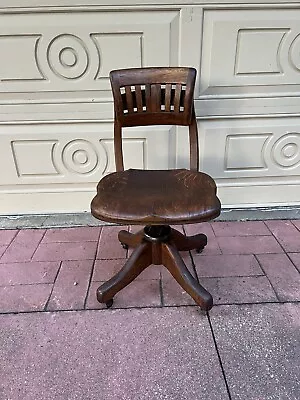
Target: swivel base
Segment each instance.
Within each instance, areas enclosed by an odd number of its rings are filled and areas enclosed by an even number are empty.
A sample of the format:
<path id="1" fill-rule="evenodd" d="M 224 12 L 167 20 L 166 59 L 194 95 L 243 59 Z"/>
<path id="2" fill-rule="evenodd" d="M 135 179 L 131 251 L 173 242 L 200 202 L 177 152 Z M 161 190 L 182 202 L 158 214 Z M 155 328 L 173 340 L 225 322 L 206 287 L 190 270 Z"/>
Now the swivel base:
<path id="1" fill-rule="evenodd" d="M 130 283 L 143 271 L 151 264 L 165 266 L 183 289 L 189 294 L 202 309 L 209 310 L 213 307 L 213 299 L 210 293 L 206 291 L 190 273 L 180 255 L 179 251 L 186 251 L 195 249 L 199 252 L 203 250 L 207 243 L 207 238 L 204 234 L 200 234 L 188 237 L 167 225 L 154 225 L 147 226 L 142 230 L 135 234 L 130 233 L 124 230 L 120 231 L 118 237 L 123 247 L 135 247 L 134 251 L 121 270 L 112 278 L 100 286 L 97 290 L 97 298 L 100 303 L 106 303 L 107 307 L 111 307 L 113 303 L 113 296 Z"/>

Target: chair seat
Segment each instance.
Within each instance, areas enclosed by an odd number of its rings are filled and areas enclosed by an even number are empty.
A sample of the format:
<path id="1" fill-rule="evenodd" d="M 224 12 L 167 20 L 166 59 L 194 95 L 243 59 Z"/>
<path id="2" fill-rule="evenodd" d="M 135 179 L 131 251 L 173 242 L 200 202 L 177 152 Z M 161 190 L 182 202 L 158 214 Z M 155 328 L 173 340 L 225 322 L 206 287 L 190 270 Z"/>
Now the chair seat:
<path id="1" fill-rule="evenodd" d="M 220 202 L 216 195 L 216 186 L 214 180 L 207 174 L 184 169 L 168 170 L 143 170 L 129 169 L 129 170 L 113 173 L 104 177 L 97 186 L 97 194 L 91 204 L 92 214 L 98 219 L 110 222 L 125 224 L 176 224 L 201 222 L 215 218 L 220 214 Z"/>

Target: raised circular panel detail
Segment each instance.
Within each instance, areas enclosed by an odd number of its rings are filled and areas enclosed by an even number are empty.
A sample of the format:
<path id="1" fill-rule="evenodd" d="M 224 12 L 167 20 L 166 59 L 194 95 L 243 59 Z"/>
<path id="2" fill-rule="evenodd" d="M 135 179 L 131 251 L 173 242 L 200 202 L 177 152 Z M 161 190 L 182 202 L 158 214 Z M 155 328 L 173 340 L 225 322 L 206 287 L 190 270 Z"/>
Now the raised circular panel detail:
<path id="1" fill-rule="evenodd" d="M 60 35 L 54 38 L 50 43 L 47 50 L 47 59 L 49 66 L 53 73 L 59 77 L 70 79 L 77 79 L 84 75 L 88 68 L 89 64 L 89 58 L 88 51 L 83 41 L 77 36 L 69 34 L 63 34 L 65 35 Z"/>
<path id="2" fill-rule="evenodd" d="M 69 171 L 73 173 L 82 174 L 87 174 L 93 171 L 97 167 L 99 163 L 99 159 L 96 150 L 92 144 L 86 140 L 78 139 L 70 142 L 63 148 L 62 153 L 62 161 L 65 168 Z"/>
<path id="3" fill-rule="evenodd" d="M 282 149 L 282 153 L 284 157 L 288 158 L 292 158 L 297 154 L 298 148 L 296 144 L 294 143 L 293 143 L 285 145 Z"/>
<path id="4" fill-rule="evenodd" d="M 290 48 L 290 60 L 294 68 L 296 68 L 296 70 L 300 71 L 300 35 L 298 35 L 293 41 Z"/>
<path id="5" fill-rule="evenodd" d="M 287 134 L 277 140 L 274 144 L 272 148 L 272 154 L 274 162 L 282 168 L 288 168 L 297 166 L 300 161 L 300 134 L 293 133 Z"/>
<path id="6" fill-rule="evenodd" d="M 73 154 L 72 158 L 73 162 L 77 164 L 78 165 L 83 165 L 87 163 L 88 161 L 88 154 L 83 150 L 76 150 Z"/>
<path id="7" fill-rule="evenodd" d="M 61 64 L 62 65 L 67 68 L 74 67 L 78 60 L 77 54 L 74 50 L 74 49 L 66 47 L 67 48 L 62 49 L 59 54 L 59 60 Z"/>

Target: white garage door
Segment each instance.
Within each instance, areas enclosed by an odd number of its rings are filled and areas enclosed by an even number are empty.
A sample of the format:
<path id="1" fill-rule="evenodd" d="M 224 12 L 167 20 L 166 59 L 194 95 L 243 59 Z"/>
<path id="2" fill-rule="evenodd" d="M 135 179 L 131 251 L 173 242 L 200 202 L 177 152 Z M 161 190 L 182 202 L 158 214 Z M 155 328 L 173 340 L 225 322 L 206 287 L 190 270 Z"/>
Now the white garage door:
<path id="1" fill-rule="evenodd" d="M 177 1 L 163 7 L 158 0 L 151 6 L 139 8 L 139 1 L 134 2 L 137 7 L 127 7 L 130 1 L 116 1 L 112 7 L 83 5 L 92 3 L 82 1 L 81 8 L 70 7 L 71 1 L 61 1 L 58 8 L 44 7 L 34 8 L 34 0 L 26 2 L 27 8 L 3 8 L 0 17 L 0 157 L 1 161 L 0 192 L 1 214 L 65 212 L 77 212 L 88 210 L 97 180 L 114 169 L 113 152 L 112 101 L 108 76 L 109 70 L 124 67 L 183 65 L 194 65 L 199 72 L 195 96 L 196 110 L 199 124 L 201 168 L 212 175 L 217 181 L 222 202 L 225 207 L 257 205 L 300 204 L 299 174 L 300 168 L 299 100 L 300 62 L 299 9 L 238 9 L 221 9 L 202 6 L 199 0 L 183 6 L 176 6 Z M 124 142 L 126 167 L 163 169 L 188 166 L 188 152 L 187 133 L 170 127 L 127 129 Z"/>

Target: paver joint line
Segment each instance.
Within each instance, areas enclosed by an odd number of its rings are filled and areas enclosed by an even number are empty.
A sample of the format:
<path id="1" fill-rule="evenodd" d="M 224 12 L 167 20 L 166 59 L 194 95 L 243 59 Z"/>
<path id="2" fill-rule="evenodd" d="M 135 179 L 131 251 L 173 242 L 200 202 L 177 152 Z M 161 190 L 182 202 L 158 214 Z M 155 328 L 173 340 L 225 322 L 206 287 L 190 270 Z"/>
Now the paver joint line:
<path id="1" fill-rule="evenodd" d="M 215 335 L 211 321 L 209 312 L 207 312 L 207 317 L 209 324 L 213 340 L 215 348 L 219 362 L 223 377 L 227 392 L 229 399 L 229 400 L 233 400 L 232 399 L 229 386 L 227 380 L 221 357 L 219 349 L 217 343 Z"/>
<path id="2" fill-rule="evenodd" d="M 108 225 L 101 227 L 83 227 L 71 228 L 4 230 L 0 231 L 0 257 L 0 299 L 0 313 L 6 313 L 48 310 L 49 304 L 55 293 L 62 309 L 99 309 L 95 297 L 95 288 L 97 284 L 110 278 L 124 263 L 130 252 L 120 246 L 117 237 L 120 226 Z M 300 222 L 284 220 L 268 221 L 234 222 L 216 222 L 183 226 L 183 231 L 188 235 L 203 232 L 208 236 L 208 244 L 201 255 L 191 252 L 183 253 L 184 260 L 192 275 L 212 293 L 216 304 L 234 304 L 293 303 L 300 301 Z M 194 305 L 193 301 L 177 284 L 167 271 L 159 267 L 146 269 L 139 279 L 133 282 L 116 297 L 115 308 L 176 307 Z M 76 305 L 75 295 L 80 292 L 82 306 Z M 59 298 L 56 291 L 59 284 L 61 288 Z M 50 268 L 55 268 L 55 272 L 49 274 Z M 133 227 L 126 226 L 127 231 Z M 62 282 L 61 277 L 66 276 Z"/>
<path id="3" fill-rule="evenodd" d="M 277 293 L 275 288 L 268 276 L 266 274 L 263 267 L 258 258 L 257 255 L 254 255 L 254 256 L 259 264 L 264 273 L 268 280 L 275 294 L 278 301 L 279 303 L 280 301 L 280 297 L 279 299 L 278 293 Z"/>

